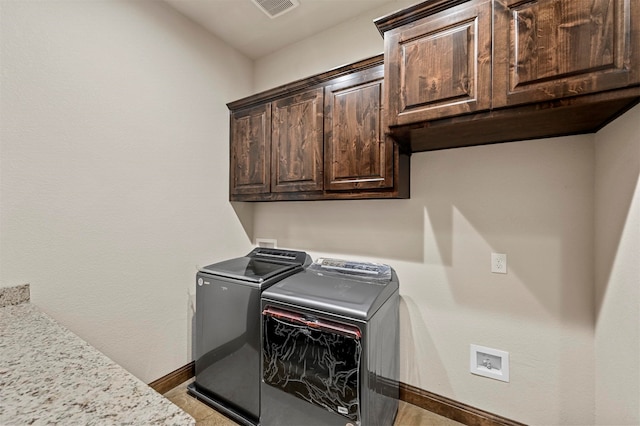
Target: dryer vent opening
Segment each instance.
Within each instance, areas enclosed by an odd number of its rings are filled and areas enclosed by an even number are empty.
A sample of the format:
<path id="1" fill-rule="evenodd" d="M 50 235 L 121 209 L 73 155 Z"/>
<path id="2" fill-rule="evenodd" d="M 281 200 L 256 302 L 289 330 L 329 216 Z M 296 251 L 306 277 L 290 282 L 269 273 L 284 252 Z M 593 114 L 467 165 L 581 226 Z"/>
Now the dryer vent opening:
<path id="1" fill-rule="evenodd" d="M 252 0 L 254 4 L 256 4 L 260 10 L 272 19 L 273 19 L 293 9 L 299 5 L 299 0 Z"/>

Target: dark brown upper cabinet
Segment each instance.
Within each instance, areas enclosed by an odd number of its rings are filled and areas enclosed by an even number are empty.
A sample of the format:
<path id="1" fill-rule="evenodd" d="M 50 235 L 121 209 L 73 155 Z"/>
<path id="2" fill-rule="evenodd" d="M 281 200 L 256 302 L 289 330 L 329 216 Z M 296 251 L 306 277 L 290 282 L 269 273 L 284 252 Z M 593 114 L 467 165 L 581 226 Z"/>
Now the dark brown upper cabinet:
<path id="1" fill-rule="evenodd" d="M 271 144 L 272 148 L 271 165 L 271 192 L 288 192 L 323 191 L 323 90 L 319 88 L 274 101 L 272 107 L 272 129 Z"/>
<path id="2" fill-rule="evenodd" d="M 271 105 L 267 103 L 235 111 L 230 115 L 230 137 L 233 142 L 230 146 L 230 195 L 236 195 L 262 194 L 270 192 L 271 132 Z"/>
<path id="3" fill-rule="evenodd" d="M 496 62 L 493 104 L 497 107 L 536 102 L 611 90 L 640 83 L 640 47 L 638 36 L 639 2 L 635 0 L 537 0 L 495 0 L 495 26 L 494 33 Z"/>
<path id="4" fill-rule="evenodd" d="M 385 35 L 385 54 L 389 104 L 389 125 L 393 126 L 489 109 L 491 105 L 491 5 L 489 0 L 474 0 L 419 20 L 411 24 L 388 31 Z"/>
<path id="5" fill-rule="evenodd" d="M 392 140 L 385 136 L 385 124 L 382 103 L 384 75 L 382 67 L 380 66 L 372 70 L 361 72 L 325 87 L 325 132 L 324 136 L 325 158 L 325 188 L 329 191 L 393 188 L 393 172 L 394 144 Z"/>
<path id="6" fill-rule="evenodd" d="M 413 152 L 574 134 L 595 132 L 640 101 L 640 0 L 429 0 L 374 21 L 385 40 L 385 101 L 389 106 L 388 133 L 405 148 Z"/>
<path id="7" fill-rule="evenodd" d="M 384 85 L 383 57 L 380 55 L 282 86 L 228 104 L 231 114 L 230 153 L 230 201 L 263 201 L 386 198 L 409 198 L 409 154 L 401 151 L 399 145 L 385 134 L 386 124 L 383 101 Z"/>

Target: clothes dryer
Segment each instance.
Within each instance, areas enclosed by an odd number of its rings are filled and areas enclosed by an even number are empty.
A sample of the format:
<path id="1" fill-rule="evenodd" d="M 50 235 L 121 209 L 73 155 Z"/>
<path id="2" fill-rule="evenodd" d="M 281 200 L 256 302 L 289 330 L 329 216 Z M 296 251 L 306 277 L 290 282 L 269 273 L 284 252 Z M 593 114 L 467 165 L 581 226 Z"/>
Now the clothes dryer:
<path id="1" fill-rule="evenodd" d="M 261 425 L 272 426 L 313 424 L 330 426 L 381 425 L 392 425 L 398 409 L 399 349 L 399 283 L 395 271 L 386 265 L 329 259 L 320 259 L 304 271 L 280 281 L 262 293 L 262 344 Z"/>

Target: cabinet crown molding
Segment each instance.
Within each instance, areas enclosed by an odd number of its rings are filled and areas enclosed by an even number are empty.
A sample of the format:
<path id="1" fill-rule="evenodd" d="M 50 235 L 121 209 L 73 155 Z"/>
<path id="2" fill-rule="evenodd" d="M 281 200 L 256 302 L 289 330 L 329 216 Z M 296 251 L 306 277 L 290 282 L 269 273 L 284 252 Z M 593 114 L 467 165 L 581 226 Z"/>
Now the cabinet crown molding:
<path id="1" fill-rule="evenodd" d="M 227 106 L 230 111 L 235 111 L 263 103 L 272 101 L 282 97 L 301 92 L 309 88 L 321 85 L 334 79 L 378 66 L 383 64 L 384 56 L 380 54 L 350 64 L 339 66 L 328 71 L 288 83 L 256 94 L 228 103 Z"/>
<path id="2" fill-rule="evenodd" d="M 385 32 L 400 26 L 405 25 L 466 2 L 470 0 L 429 0 L 378 18 L 373 21 L 383 38 Z"/>

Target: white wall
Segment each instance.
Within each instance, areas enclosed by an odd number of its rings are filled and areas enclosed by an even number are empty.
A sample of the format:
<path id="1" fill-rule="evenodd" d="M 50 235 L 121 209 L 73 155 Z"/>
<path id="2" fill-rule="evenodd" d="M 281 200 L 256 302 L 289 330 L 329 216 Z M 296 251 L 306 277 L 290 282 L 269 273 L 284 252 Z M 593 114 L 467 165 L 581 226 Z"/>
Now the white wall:
<path id="1" fill-rule="evenodd" d="M 598 424 L 640 425 L 640 184 L 640 106 L 636 106 L 633 110 L 610 124 L 596 135 L 596 264 L 596 318 L 595 337 L 596 359 L 596 419 Z"/>
<path id="2" fill-rule="evenodd" d="M 522 422 L 533 424 L 592 424 L 594 415 L 593 294 L 591 264 L 593 256 L 593 137 L 581 136 L 416 154 L 412 157 L 411 200 L 273 203 L 257 205 L 255 215 L 255 237 L 276 238 L 280 246 L 309 250 L 314 257 L 323 255 L 379 261 L 393 265 L 401 280 L 401 381 Z M 473 343 L 510 352 L 511 383 L 502 383 L 468 373 L 469 345 Z M 508 253 L 508 275 L 490 274 L 489 261 L 491 251 Z"/>
<path id="3" fill-rule="evenodd" d="M 604 152 L 624 157 L 627 150 L 637 149 L 637 134 L 629 126 L 640 121 L 640 111 L 637 107 L 596 134 L 413 154 L 411 161 L 411 200 L 394 200 L 264 203 L 255 207 L 254 237 L 277 239 L 280 246 L 307 250 L 315 257 L 323 255 L 372 260 L 392 264 L 401 279 L 401 381 L 528 424 L 569 425 L 610 424 L 623 419 L 637 424 L 639 341 L 638 334 L 637 209 L 629 211 L 633 218 L 621 232 L 631 197 L 628 187 L 636 188 L 637 164 L 617 174 L 613 160 L 599 161 Z M 385 11 L 337 26 L 322 34 L 297 43 L 256 62 L 255 88 L 265 89 L 383 51 L 382 40 L 369 19 Z M 607 294 L 597 317 L 595 307 L 594 258 L 604 256 L 606 265 L 610 268 L 616 248 L 595 249 L 595 204 L 601 212 L 609 202 L 601 189 L 596 200 L 596 176 L 626 188 L 611 200 L 627 203 L 613 212 L 618 234 L 610 236 L 609 246 L 616 247 L 620 240 L 623 253 L 616 258 L 614 270 L 625 282 L 605 284 Z M 468 373 L 470 343 L 510 352 L 511 383 L 495 381 Z M 491 251 L 507 253 L 509 274 L 497 275 L 488 272 Z M 604 145 L 624 134 L 626 148 Z M 601 217 L 598 226 L 606 236 L 608 219 Z M 629 334 L 616 335 L 615 331 L 621 324 Z M 615 364 L 606 362 L 619 349 Z M 631 364 L 630 370 L 621 370 L 619 366 Z M 628 296 L 624 310 L 617 309 Z M 616 409 L 625 412 L 610 418 Z M 608 394 L 609 404 L 599 400 Z M 338 47 L 330 40 L 342 40 Z"/>
<path id="4" fill-rule="evenodd" d="M 250 245 L 251 210 L 239 207 L 237 214 L 228 201 L 228 113 L 225 103 L 250 94 L 252 82 L 252 63 L 159 1 L 4 1 L 0 2 L 1 99 L 0 222 L 0 287 L 30 283 L 33 302 L 143 380 L 150 381 L 190 362 L 190 316 L 188 290 L 193 290 L 196 267 L 248 250 Z"/>

